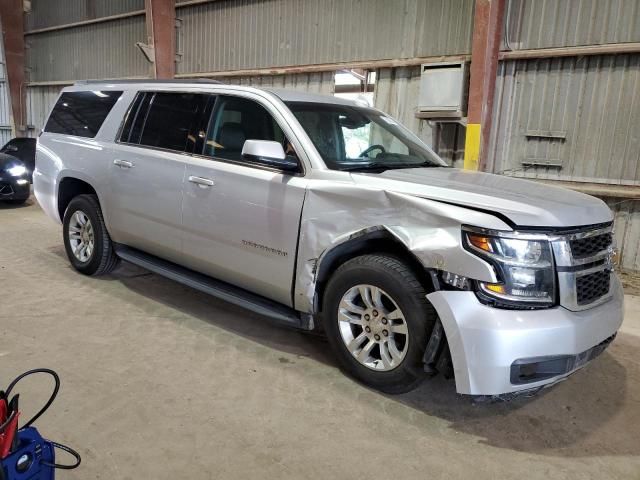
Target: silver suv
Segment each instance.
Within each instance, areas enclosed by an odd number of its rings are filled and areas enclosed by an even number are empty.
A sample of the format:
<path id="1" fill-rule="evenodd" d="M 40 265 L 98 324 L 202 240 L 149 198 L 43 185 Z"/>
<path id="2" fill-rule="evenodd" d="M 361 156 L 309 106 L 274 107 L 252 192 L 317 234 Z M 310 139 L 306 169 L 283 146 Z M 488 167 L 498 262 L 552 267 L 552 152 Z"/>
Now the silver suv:
<path id="1" fill-rule="evenodd" d="M 342 368 L 365 384 L 389 393 L 406 392 L 437 372 L 454 376 L 458 393 L 478 396 L 527 394 L 565 378 L 602 352 L 615 336 L 623 318 L 623 293 L 613 269 L 612 213 L 602 201 L 583 194 L 523 180 L 450 168 L 409 130 L 381 111 L 338 98 L 287 91 L 258 89 L 205 82 L 129 82 L 79 83 L 63 90 L 38 141 L 34 181 L 36 198 L 48 216 L 63 224 L 63 239 L 70 262 L 81 274 L 98 275 L 110 272 L 121 258 L 294 327 L 324 332 Z"/>

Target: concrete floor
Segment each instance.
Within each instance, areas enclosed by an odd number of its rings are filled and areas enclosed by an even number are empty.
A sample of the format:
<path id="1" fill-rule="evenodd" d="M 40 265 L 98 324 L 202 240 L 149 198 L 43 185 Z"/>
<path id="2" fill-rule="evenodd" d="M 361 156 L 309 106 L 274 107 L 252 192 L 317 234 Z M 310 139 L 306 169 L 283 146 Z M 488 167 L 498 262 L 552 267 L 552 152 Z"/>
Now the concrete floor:
<path id="1" fill-rule="evenodd" d="M 617 340 L 602 356 L 567 381 L 537 397 L 504 404 L 475 405 L 467 398 L 456 395 L 453 382 L 438 378 L 405 395 L 390 397 L 364 388 L 339 372 L 322 339 L 272 326 L 262 318 L 126 264 L 110 277 L 88 278 L 73 272 L 64 254 L 60 227 L 49 220 L 32 200 L 24 207 L 0 206 L 0 386 L 25 369 L 44 366 L 58 370 L 64 382 L 58 400 L 38 425 L 45 435 L 78 448 L 84 458 L 81 469 L 60 473 L 59 478 L 79 479 L 260 478 L 295 479 L 327 478 L 464 479 L 528 478 L 640 479 L 640 297 L 627 297 L 627 320 Z M 20 388 L 25 419 L 46 396 L 46 386 L 33 380 Z"/>

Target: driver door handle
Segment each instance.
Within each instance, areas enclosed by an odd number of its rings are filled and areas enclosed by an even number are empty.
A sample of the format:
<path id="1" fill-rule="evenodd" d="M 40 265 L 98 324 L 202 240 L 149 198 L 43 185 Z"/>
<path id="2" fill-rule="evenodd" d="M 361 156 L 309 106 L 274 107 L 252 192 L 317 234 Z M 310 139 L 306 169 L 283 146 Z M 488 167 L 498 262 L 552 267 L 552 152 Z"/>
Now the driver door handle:
<path id="1" fill-rule="evenodd" d="M 189 182 L 191 182 L 203 187 L 209 187 L 214 186 L 214 181 L 210 179 L 196 176 L 189 176 L 188 178 Z"/>
<path id="2" fill-rule="evenodd" d="M 134 166 L 134 164 L 132 162 L 124 160 L 119 159 L 115 159 L 113 162 L 113 164 L 119 167 L 124 168 L 133 168 Z"/>

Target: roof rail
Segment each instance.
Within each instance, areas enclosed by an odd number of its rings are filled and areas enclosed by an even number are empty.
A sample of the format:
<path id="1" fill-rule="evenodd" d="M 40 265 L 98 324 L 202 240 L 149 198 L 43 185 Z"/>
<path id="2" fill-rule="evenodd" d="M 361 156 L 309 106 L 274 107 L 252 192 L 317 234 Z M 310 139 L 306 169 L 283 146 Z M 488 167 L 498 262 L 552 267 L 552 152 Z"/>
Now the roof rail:
<path id="1" fill-rule="evenodd" d="M 224 83 L 214 79 L 202 78 L 190 79 L 186 80 L 180 79 L 145 79 L 138 78 L 134 79 L 127 79 L 87 80 L 74 81 L 74 85 L 81 85 L 102 84 L 106 83 L 113 84 L 120 84 L 153 83 L 164 83 L 187 84 L 201 83 L 206 84 L 222 84 Z"/>

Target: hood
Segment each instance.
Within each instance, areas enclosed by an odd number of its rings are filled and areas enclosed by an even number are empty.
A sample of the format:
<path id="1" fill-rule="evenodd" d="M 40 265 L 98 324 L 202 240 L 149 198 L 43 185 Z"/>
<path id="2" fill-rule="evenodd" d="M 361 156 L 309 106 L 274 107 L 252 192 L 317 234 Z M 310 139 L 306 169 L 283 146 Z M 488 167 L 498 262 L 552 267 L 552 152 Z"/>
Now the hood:
<path id="1" fill-rule="evenodd" d="M 498 213 L 505 216 L 518 226 L 557 227 L 575 227 L 612 221 L 612 213 L 604 202 L 594 197 L 563 188 L 526 180 L 492 174 L 449 168 L 415 168 L 409 169 L 388 170 L 379 174 L 369 173 L 353 173 L 352 178 L 356 183 L 364 186 L 368 185 L 386 190 Z"/>

